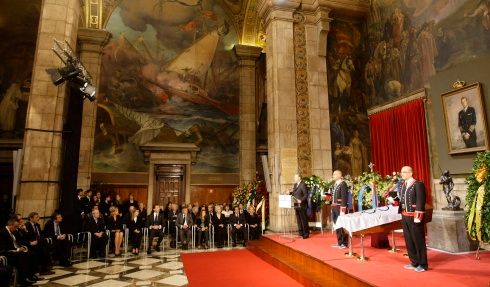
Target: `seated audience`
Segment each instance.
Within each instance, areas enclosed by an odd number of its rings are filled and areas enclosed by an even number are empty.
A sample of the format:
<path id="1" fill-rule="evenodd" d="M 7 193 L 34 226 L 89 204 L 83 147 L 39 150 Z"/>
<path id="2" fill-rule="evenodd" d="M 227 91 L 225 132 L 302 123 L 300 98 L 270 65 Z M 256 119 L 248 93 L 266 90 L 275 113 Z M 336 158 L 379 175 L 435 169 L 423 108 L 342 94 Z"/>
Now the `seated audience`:
<path id="1" fill-rule="evenodd" d="M 71 266 L 70 258 L 71 252 L 71 243 L 66 232 L 65 231 L 65 227 L 63 222 L 63 218 L 61 214 L 57 212 L 55 212 L 51 219 L 46 223 L 43 231 L 46 238 L 51 238 L 53 242 L 55 253 L 58 257 L 61 265 L 65 267 Z"/>
<path id="2" fill-rule="evenodd" d="M 217 207 L 216 205 L 216 212 L 212 220 L 214 228 L 215 243 L 217 248 L 222 248 L 227 237 L 227 225 L 225 216 L 222 213 L 222 208 L 219 204 Z"/>
<path id="3" fill-rule="evenodd" d="M 164 225 L 163 216 L 160 212 L 160 206 L 158 205 L 154 205 L 153 210 L 153 212 L 149 215 L 148 215 L 146 224 L 147 224 L 149 236 L 148 247 L 147 254 L 151 254 L 151 249 L 154 237 L 158 235 L 158 240 L 155 249 L 158 253 L 160 250 L 160 245 L 163 239 L 164 233 Z"/>
<path id="4" fill-rule="evenodd" d="M 259 217 L 255 211 L 255 207 L 251 204 L 248 209 L 248 212 L 246 216 L 246 221 L 249 227 L 249 234 L 251 239 L 259 239 L 259 238 L 261 234 L 261 229 Z"/>
<path id="5" fill-rule="evenodd" d="M 187 250 L 188 248 L 188 243 L 192 241 L 191 240 L 192 231 L 191 231 L 193 223 L 192 218 L 188 211 L 188 207 L 183 205 L 182 212 L 183 213 L 179 213 L 177 218 L 177 222 L 176 223 L 178 227 L 183 250 Z"/>
<path id="6" fill-rule="evenodd" d="M 114 243 L 114 247 L 115 251 L 114 252 L 115 256 L 120 256 L 121 254 L 121 246 L 123 239 L 123 235 L 124 233 L 122 220 L 118 207 L 114 206 L 113 205 L 110 209 L 110 215 L 107 219 L 107 223 L 106 226 L 109 231 L 110 229 L 110 238 L 113 243 Z"/>
<path id="7" fill-rule="evenodd" d="M 47 241 L 41 233 L 41 228 L 39 224 L 40 215 L 36 212 L 31 212 L 29 215 L 29 222 L 25 225 L 28 233 L 29 244 L 29 248 L 33 254 L 32 258 L 36 267 L 36 271 L 39 271 L 40 275 L 51 275 L 55 273 L 50 270 L 52 266 L 51 257 L 49 251 L 49 247 Z"/>
<path id="8" fill-rule="evenodd" d="M 136 255 L 138 255 L 142 237 L 142 228 L 145 227 L 142 220 L 140 216 L 139 217 L 140 212 L 138 209 L 134 209 L 134 206 L 132 211 L 131 218 L 127 224 L 127 226 L 129 234 L 128 236 L 132 246 L 132 253 Z"/>
<path id="9" fill-rule="evenodd" d="M 203 247 L 208 250 L 208 246 L 207 244 L 209 240 L 209 220 L 207 216 L 206 215 L 206 211 L 202 209 L 200 216 L 198 216 L 196 220 L 197 230 L 197 241 L 198 247 L 199 249 Z M 204 238 L 204 242 L 203 244 L 203 240 Z"/>
<path id="10" fill-rule="evenodd" d="M 99 256 L 104 258 L 106 255 L 106 245 L 108 239 L 106 233 L 106 228 L 104 220 L 101 216 L 100 211 L 94 208 L 92 212 L 92 216 L 87 223 L 87 227 L 88 231 L 92 234 L 91 239 L 92 246 L 91 249 L 91 256 L 95 257 Z"/>
<path id="11" fill-rule="evenodd" d="M 17 268 L 18 276 L 18 284 L 21 286 L 29 286 L 36 281 L 35 275 L 29 267 L 30 265 L 30 259 L 28 255 L 28 249 L 26 246 L 22 246 L 18 243 L 14 234 L 17 230 L 19 226 L 19 223 L 16 218 L 10 218 L 7 223 L 7 227 L 0 229 L 0 255 L 7 257 L 8 263 L 9 265 Z"/>
<path id="12" fill-rule="evenodd" d="M 235 205 L 234 209 L 234 213 L 231 215 L 230 222 L 232 226 L 232 230 L 233 246 L 234 248 L 236 246 L 239 234 L 240 235 L 242 235 L 243 239 L 243 246 L 246 246 L 248 234 L 245 226 L 246 220 L 244 215 L 240 213 L 239 207 Z"/>

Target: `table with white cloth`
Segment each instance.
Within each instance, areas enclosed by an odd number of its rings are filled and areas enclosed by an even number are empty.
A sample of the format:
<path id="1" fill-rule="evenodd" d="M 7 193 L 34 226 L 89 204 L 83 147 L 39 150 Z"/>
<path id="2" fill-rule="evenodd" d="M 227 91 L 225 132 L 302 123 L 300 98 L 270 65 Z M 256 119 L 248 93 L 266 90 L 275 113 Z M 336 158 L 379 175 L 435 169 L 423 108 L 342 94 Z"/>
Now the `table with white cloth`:
<path id="1" fill-rule="evenodd" d="M 393 244 L 392 251 L 396 251 L 396 246 L 393 231 L 401 228 L 401 214 L 398 213 L 398 206 L 389 205 L 373 209 L 365 210 L 358 212 L 342 215 L 339 216 L 334 226 L 334 230 L 341 228 L 345 229 L 349 234 L 349 252 L 345 255 L 354 256 L 352 248 L 352 235 L 360 235 L 361 239 L 361 255 L 358 260 L 364 261 L 368 259 L 364 255 L 363 239 L 365 235 L 382 232 L 392 232 L 392 238 Z"/>

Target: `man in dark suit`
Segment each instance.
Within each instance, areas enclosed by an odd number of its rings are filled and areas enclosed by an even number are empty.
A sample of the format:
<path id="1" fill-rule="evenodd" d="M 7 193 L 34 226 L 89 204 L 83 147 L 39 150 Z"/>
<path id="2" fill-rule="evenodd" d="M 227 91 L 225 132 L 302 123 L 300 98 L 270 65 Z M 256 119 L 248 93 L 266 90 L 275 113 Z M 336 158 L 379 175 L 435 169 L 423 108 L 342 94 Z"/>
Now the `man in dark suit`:
<path id="1" fill-rule="evenodd" d="M 399 210 L 402 215 L 402 224 L 403 232 L 407 248 L 407 252 L 411 263 L 404 266 L 405 269 L 412 269 L 418 272 L 423 272 L 428 270 L 427 251 L 425 239 L 425 233 L 424 220 L 426 196 L 425 187 L 423 183 L 414 179 L 412 167 L 404 166 L 401 170 L 401 176 L 404 182 L 402 185 L 400 196 L 400 206 Z"/>
<path id="2" fill-rule="evenodd" d="M 47 241 L 41 233 L 41 228 L 38 222 L 40 218 L 38 212 L 31 212 L 29 215 L 29 222 L 25 225 L 28 233 L 29 247 L 33 254 L 33 260 L 37 266 L 40 271 L 40 275 L 51 275 L 55 273 L 50 270 L 52 266 L 51 257 L 49 251 L 49 247 Z"/>
<path id="3" fill-rule="evenodd" d="M 168 214 L 168 229 L 169 227 L 168 233 L 170 236 L 171 240 L 170 245 L 172 248 L 176 248 L 176 234 L 175 232 L 177 216 L 179 215 L 178 205 L 174 203 L 172 204 L 171 205 L 171 209 L 169 213 Z"/>
<path id="4" fill-rule="evenodd" d="M 237 238 L 239 233 L 241 233 L 243 237 L 243 246 L 247 246 L 246 245 L 248 238 L 248 233 L 247 229 L 245 225 L 246 223 L 246 219 L 244 215 L 240 214 L 239 207 L 235 205 L 234 209 L 234 213 L 230 216 L 230 224 L 232 225 L 232 229 L 233 247 L 235 247 L 237 243 Z"/>
<path id="5" fill-rule="evenodd" d="M 106 228 L 105 223 L 98 209 L 94 208 L 92 212 L 92 216 L 88 219 L 87 224 L 87 230 L 92 234 L 91 238 L 92 242 L 91 250 L 91 256 L 95 257 L 99 256 L 104 258 L 106 255 L 106 246 L 108 239 L 106 232 Z"/>
<path id="6" fill-rule="evenodd" d="M 158 236 L 158 240 L 155 249 L 158 253 L 160 250 L 160 245 L 163 239 L 164 235 L 164 216 L 160 212 L 160 206 L 154 204 L 153 211 L 147 218 L 147 223 L 149 238 L 147 254 L 151 254 L 151 249 L 154 236 Z"/>
<path id="7" fill-rule="evenodd" d="M 55 252 L 59 258 L 61 266 L 67 267 L 71 266 L 70 258 L 71 250 L 71 243 L 68 238 L 68 235 L 66 234 L 62 215 L 59 213 L 55 212 L 51 220 L 46 223 L 43 231 L 46 238 L 51 238 L 53 242 L 55 248 Z"/>
<path id="8" fill-rule="evenodd" d="M 179 229 L 179 234 L 182 244 L 182 249 L 187 251 L 188 247 L 188 243 L 192 241 L 191 240 L 192 231 L 191 231 L 193 223 L 192 215 L 188 213 L 188 208 L 183 206 L 182 211 L 182 212 L 178 215 L 176 223 Z"/>
<path id="9" fill-rule="evenodd" d="M 31 263 L 30 262 L 28 254 L 28 248 L 19 244 L 14 234 L 19 227 L 19 221 L 15 218 L 10 218 L 7 223 L 7 227 L 0 229 L 0 255 L 7 256 L 8 264 L 17 268 L 18 272 L 18 284 L 21 286 L 29 286 L 36 281 L 32 272 L 29 267 Z"/>
<path id="10" fill-rule="evenodd" d="M 332 219 L 335 224 L 339 216 L 348 213 L 347 201 L 348 197 L 348 188 L 346 183 L 342 179 L 342 172 L 339 170 L 335 170 L 333 173 L 333 179 L 335 183 L 332 188 L 332 207 L 331 205 L 332 213 Z M 337 244 L 332 247 L 344 248 L 348 247 L 348 236 L 344 232 L 343 228 L 336 229 L 337 239 Z"/>
<path id="11" fill-rule="evenodd" d="M 307 189 L 305 183 L 301 181 L 301 178 L 299 174 L 295 174 L 294 179 L 295 183 L 291 195 L 294 197 L 293 200 L 295 203 L 295 210 L 299 234 L 303 239 L 307 239 L 309 236 L 309 229 L 306 212 L 307 206 L 307 200 L 308 196 Z"/>
<path id="12" fill-rule="evenodd" d="M 106 248 L 108 238 L 107 237 L 105 223 L 103 218 L 101 217 L 100 212 L 96 207 L 92 211 L 92 216 L 87 219 L 87 231 L 92 234 L 92 244 L 90 254 L 94 257 L 105 257 L 106 253 L 105 252 L 105 246 Z"/>
<path id="13" fill-rule="evenodd" d="M 476 125 L 476 117 L 475 108 L 468 106 L 468 100 L 466 97 L 462 97 L 461 102 L 463 109 L 459 111 L 458 116 L 458 126 L 462 136 L 462 138 L 467 148 L 475 147 L 477 146 L 476 137 L 476 133 L 475 129 Z"/>

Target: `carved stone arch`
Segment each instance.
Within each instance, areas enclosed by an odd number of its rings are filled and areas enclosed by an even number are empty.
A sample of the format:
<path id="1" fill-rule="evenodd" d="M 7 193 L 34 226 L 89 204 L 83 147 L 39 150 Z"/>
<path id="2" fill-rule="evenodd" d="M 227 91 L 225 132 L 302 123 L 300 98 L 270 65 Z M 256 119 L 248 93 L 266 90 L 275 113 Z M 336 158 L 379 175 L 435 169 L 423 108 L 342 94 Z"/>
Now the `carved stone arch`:
<path id="1" fill-rule="evenodd" d="M 247 3 L 246 10 L 244 14 L 244 23 L 242 31 L 242 34 L 240 38 L 241 44 L 264 47 L 265 45 L 265 34 L 263 24 L 258 14 L 258 5 L 260 4 L 260 0 L 248 0 Z"/>

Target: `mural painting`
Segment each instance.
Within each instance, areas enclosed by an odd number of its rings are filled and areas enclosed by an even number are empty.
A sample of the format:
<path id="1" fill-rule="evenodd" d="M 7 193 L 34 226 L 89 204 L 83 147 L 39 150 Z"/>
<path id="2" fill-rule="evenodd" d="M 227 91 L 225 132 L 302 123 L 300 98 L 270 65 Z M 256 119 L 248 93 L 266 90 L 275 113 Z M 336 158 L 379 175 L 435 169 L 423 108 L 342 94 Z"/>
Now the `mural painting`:
<path id="1" fill-rule="evenodd" d="M 367 32 L 368 44 L 363 54 L 367 56 L 363 74 L 365 85 L 365 99 L 368 106 L 379 105 L 421 88 L 428 84 L 430 77 L 442 70 L 488 52 L 490 48 L 490 0 L 370 0 L 370 13 L 367 23 Z"/>
<path id="2" fill-rule="evenodd" d="M 0 38 L 10 40 L 0 42 L 0 138 L 14 139 L 23 137 L 27 110 L 27 102 L 29 94 L 37 36 L 40 13 L 41 1 L 23 0 L 16 1 L 14 10 L 11 1 L 0 0 Z"/>
<path id="3" fill-rule="evenodd" d="M 195 143 L 201 150 L 198 154 L 197 163 L 192 168 L 193 173 L 238 173 L 238 72 L 232 49 L 238 38 L 223 10 L 212 0 L 178 1 L 160 1 L 156 0 L 138 1 L 121 1 L 109 20 L 106 28 L 114 37 L 104 50 L 94 153 L 94 171 L 116 172 L 121 171 L 147 171 L 139 146 L 152 142 Z"/>
<path id="4" fill-rule="evenodd" d="M 367 170 L 369 143 L 369 130 L 367 114 L 362 89 L 362 68 L 361 25 L 336 20 L 331 23 L 331 28 L 328 37 L 328 61 L 329 105 L 330 111 L 333 167 L 340 170 L 345 174 L 356 176 Z"/>

